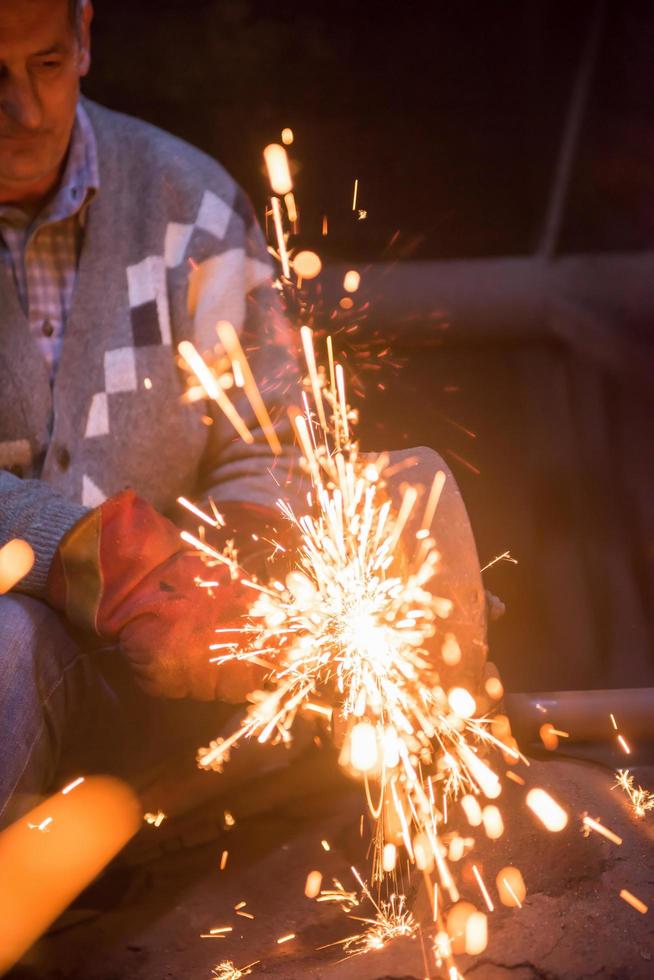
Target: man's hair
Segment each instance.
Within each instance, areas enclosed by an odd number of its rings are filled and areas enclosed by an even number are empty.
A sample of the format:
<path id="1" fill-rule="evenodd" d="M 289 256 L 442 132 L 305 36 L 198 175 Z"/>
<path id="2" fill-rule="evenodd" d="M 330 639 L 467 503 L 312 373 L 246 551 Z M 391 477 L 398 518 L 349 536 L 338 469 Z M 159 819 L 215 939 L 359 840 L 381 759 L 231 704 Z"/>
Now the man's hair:
<path id="1" fill-rule="evenodd" d="M 83 0 L 68 0 L 69 15 L 72 25 L 77 28 L 83 4 Z"/>

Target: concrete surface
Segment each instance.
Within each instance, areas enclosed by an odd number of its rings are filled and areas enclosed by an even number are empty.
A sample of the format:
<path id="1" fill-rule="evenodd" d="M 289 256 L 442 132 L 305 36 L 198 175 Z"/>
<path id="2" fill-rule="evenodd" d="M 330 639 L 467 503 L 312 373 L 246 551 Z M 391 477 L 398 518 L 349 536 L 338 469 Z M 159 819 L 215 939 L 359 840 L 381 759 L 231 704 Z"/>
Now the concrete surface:
<path id="1" fill-rule="evenodd" d="M 414 980 L 438 976 L 427 937 L 399 941 L 376 953 L 344 959 L 339 947 L 321 948 L 358 930 L 338 908 L 305 899 L 303 892 L 308 870 L 321 869 L 326 885 L 333 876 L 354 889 L 350 865 L 366 869 L 366 843 L 360 836 L 362 801 L 357 789 L 332 782 L 327 791 L 314 792 L 320 778 L 296 784 L 288 803 L 263 814 L 245 802 L 234 827 L 204 844 L 201 824 L 186 833 L 186 843 L 197 846 L 174 850 L 180 841 L 169 840 L 169 852 L 146 864 L 119 864 L 96 887 L 107 910 L 94 917 L 80 908 L 80 922 L 44 937 L 12 973 L 10 980 L 210 980 L 214 965 L 227 958 L 240 967 L 260 959 L 252 975 L 297 980 Z M 490 886 L 498 869 L 511 862 L 522 869 L 529 893 L 521 911 L 498 908 L 489 915 L 490 941 L 486 952 L 474 961 L 462 957 L 460 971 L 473 979 L 550 980 L 643 980 L 654 976 L 654 815 L 634 819 L 613 782 L 611 770 L 580 762 L 555 760 L 535 763 L 523 773 L 529 784 L 547 787 L 571 814 L 568 829 L 556 835 L 539 828 L 524 803 L 525 789 L 507 781 L 501 801 L 507 830 L 501 841 L 485 844 L 476 857 Z M 594 833 L 584 838 L 579 820 L 586 810 L 625 839 L 620 848 Z M 618 897 L 624 886 L 650 906 L 648 915 L 640 915 Z M 201 939 L 200 935 L 225 924 L 234 928 L 224 939 Z M 463 887 L 464 897 L 483 907 L 474 881 Z M 654 768 L 637 773 L 642 784 L 654 787 Z M 254 921 L 237 915 L 233 907 L 243 900 Z M 142 854 L 158 830 L 144 828 Z M 418 887 L 408 889 L 417 909 L 423 904 Z M 280 946 L 275 940 L 293 931 L 297 938 Z M 215 804 L 214 820 L 222 820 L 224 802 Z M 229 852 L 226 869 L 218 870 L 223 849 Z M 323 838 L 331 844 L 329 853 L 320 845 Z M 95 904 L 90 892 L 85 905 Z"/>

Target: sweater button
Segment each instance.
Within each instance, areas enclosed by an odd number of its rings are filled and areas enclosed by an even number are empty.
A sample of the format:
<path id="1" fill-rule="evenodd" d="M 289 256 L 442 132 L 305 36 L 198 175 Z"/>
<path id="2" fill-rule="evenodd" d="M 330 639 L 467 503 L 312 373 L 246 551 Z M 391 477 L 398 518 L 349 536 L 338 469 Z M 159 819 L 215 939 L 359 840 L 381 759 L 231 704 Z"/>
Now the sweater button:
<path id="1" fill-rule="evenodd" d="M 58 446 L 55 451 L 55 456 L 57 463 L 61 470 L 65 472 L 69 467 L 71 459 L 69 450 L 64 446 Z"/>
<path id="2" fill-rule="evenodd" d="M 54 328 L 50 321 L 46 319 L 43 323 L 41 329 L 44 336 L 48 338 L 52 336 L 54 332 Z"/>

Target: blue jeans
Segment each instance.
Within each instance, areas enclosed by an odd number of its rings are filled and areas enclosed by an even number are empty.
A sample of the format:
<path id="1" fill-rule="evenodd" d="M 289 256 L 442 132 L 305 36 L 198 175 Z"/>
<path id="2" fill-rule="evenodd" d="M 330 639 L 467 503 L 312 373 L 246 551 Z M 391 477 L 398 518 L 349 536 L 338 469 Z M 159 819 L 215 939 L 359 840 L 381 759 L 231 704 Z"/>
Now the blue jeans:
<path id="1" fill-rule="evenodd" d="M 7 825 L 68 779 L 94 772 L 113 773 L 137 785 L 139 774 L 183 750 L 193 757 L 196 749 L 215 737 L 232 708 L 220 704 L 152 699 L 140 691 L 119 651 L 76 634 L 56 612 L 39 600 L 18 594 L 0 595 L 0 828 Z"/>

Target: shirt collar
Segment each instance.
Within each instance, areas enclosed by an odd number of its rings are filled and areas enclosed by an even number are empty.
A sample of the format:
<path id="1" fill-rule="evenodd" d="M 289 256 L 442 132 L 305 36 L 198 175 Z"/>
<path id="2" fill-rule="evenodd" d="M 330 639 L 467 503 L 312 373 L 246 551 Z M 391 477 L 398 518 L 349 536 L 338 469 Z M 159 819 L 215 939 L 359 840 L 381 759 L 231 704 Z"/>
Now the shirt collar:
<path id="1" fill-rule="evenodd" d="M 88 115 L 82 104 L 78 102 L 69 148 L 63 173 L 56 193 L 41 212 L 30 222 L 28 216 L 20 209 L 14 206 L 0 206 L 0 225 L 26 229 L 29 224 L 33 228 L 41 224 L 62 220 L 75 214 L 87 206 L 99 190 L 100 180 L 96 138 Z"/>

